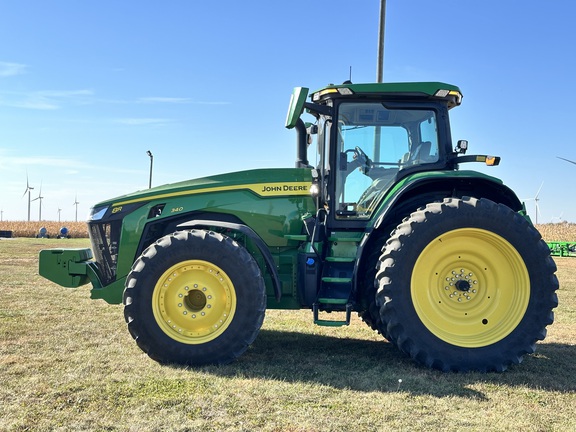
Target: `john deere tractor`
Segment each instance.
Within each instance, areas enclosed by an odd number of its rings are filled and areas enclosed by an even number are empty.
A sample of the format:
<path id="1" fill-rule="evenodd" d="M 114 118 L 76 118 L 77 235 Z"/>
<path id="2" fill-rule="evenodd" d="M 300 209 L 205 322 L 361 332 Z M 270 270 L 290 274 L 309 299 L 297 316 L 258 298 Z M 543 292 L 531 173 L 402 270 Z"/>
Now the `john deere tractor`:
<path id="1" fill-rule="evenodd" d="M 39 274 L 67 288 L 92 283 L 91 298 L 123 304 L 128 330 L 140 348 L 157 362 L 194 365 L 229 363 L 241 355 L 257 337 L 267 309 L 309 309 L 316 325 L 337 326 L 349 324 L 353 313 L 418 363 L 444 371 L 502 371 L 535 350 L 535 343 L 544 338 L 557 304 L 555 266 L 548 248 L 526 214 L 524 206 L 513 191 L 496 178 L 463 168 L 474 162 L 497 166 L 499 157 L 466 154 L 468 143 L 462 140 L 452 144 L 448 111 L 461 104 L 462 94 L 457 86 L 437 82 L 360 84 L 347 83 L 325 87 L 308 95 L 308 88 L 294 89 L 285 126 L 297 131 L 297 158 L 295 168 L 249 170 L 175 183 L 115 198 L 93 206 L 88 222 L 92 249 L 55 249 L 40 251 Z M 300 117 L 306 112 L 311 122 L 306 124 Z"/>

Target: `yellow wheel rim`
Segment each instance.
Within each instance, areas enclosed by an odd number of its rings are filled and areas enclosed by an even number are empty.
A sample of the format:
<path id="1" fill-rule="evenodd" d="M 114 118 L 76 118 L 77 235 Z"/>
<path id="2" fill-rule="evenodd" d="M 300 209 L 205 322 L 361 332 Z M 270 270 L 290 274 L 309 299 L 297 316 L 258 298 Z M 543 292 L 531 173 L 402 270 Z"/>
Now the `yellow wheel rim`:
<path id="1" fill-rule="evenodd" d="M 450 231 L 436 238 L 422 251 L 415 264 L 411 279 L 411 295 L 416 312 L 424 325 L 436 336 L 445 342 L 458 346 L 472 348 L 487 346 L 502 340 L 516 328 L 525 314 L 530 296 L 530 281 L 526 266 L 522 258 L 513 246 L 501 236 L 485 230 L 469 228 Z"/>
<path id="2" fill-rule="evenodd" d="M 214 264 L 200 260 L 189 260 L 174 265 L 163 274 L 155 286 L 152 298 L 153 313 L 156 321 L 164 333 L 179 342 L 189 344 L 199 344 L 208 342 L 215 339 L 225 331 L 232 321 L 236 308 L 237 301 L 234 287 L 230 279 L 224 271 Z"/>

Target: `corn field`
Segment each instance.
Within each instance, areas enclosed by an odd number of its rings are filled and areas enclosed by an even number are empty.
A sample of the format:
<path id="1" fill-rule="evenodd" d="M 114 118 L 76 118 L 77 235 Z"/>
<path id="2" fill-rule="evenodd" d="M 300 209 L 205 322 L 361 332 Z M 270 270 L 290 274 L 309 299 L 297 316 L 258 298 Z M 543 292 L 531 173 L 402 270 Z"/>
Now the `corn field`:
<path id="1" fill-rule="evenodd" d="M 86 222 L 67 222 L 45 221 L 38 222 L 12 221 L 4 221 L 0 223 L 0 231 L 12 231 L 12 237 L 20 237 L 35 238 L 39 233 L 41 228 L 45 228 L 48 236 L 51 238 L 55 238 L 59 233 L 62 227 L 67 227 L 70 236 L 74 238 L 88 238 L 88 231 Z"/>
<path id="2" fill-rule="evenodd" d="M 13 222 L 7 221 L 5 222 L 0 222 L 0 231 L 11 231 L 13 237 L 24 237 L 33 238 L 37 236 L 42 227 L 46 228 L 48 235 L 52 238 L 57 236 L 61 227 L 65 227 L 69 230 L 71 237 L 78 238 L 88 238 L 87 224 L 84 222 L 56 222 L 52 221 L 32 222 L 17 221 Z M 545 241 L 549 242 L 553 241 L 576 242 L 576 223 L 565 223 L 545 224 L 539 224 L 537 227 Z"/>
<path id="3" fill-rule="evenodd" d="M 536 226 L 540 232 L 544 240 L 548 242 L 556 241 L 567 242 L 576 242 L 576 223 L 572 223 L 562 222 L 564 223 L 546 224 L 540 224 Z"/>

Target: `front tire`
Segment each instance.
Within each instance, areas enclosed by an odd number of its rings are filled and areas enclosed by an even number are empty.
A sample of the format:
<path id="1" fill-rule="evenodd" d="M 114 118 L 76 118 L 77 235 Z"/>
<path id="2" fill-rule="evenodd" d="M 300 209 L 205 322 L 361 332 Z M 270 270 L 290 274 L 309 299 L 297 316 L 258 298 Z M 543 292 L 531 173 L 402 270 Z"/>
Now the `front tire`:
<path id="1" fill-rule="evenodd" d="M 157 362 L 189 365 L 222 364 L 229 363 L 241 355 L 255 339 L 264 319 L 266 299 L 264 282 L 257 263 L 247 250 L 229 237 L 217 233 L 200 230 L 179 232 L 163 237 L 144 251 L 134 264 L 127 278 L 124 296 L 124 312 L 129 331 L 141 349 Z"/>
<path id="2" fill-rule="evenodd" d="M 556 290 L 559 285 L 555 274 L 556 267 L 539 233 L 525 218 L 505 206 L 485 199 L 463 198 L 428 204 L 425 208 L 415 212 L 397 228 L 388 242 L 380 259 L 381 267 L 377 275 L 378 284 L 377 303 L 380 308 L 382 332 L 405 353 L 426 366 L 446 371 L 503 371 L 511 364 L 520 363 L 526 353 L 534 353 L 536 341 L 544 339 L 547 326 L 553 322 L 553 308 L 557 306 Z"/>

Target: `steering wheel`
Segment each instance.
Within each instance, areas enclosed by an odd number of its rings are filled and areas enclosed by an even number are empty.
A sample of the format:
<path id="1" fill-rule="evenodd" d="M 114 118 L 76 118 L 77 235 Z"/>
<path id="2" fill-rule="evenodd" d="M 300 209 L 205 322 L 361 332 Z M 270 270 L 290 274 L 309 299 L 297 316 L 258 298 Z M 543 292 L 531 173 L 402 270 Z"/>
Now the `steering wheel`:
<path id="1" fill-rule="evenodd" d="M 372 162 L 366 154 L 360 147 L 356 146 L 353 151 L 353 159 L 359 164 L 360 170 L 363 174 L 367 175 L 372 166 Z"/>

